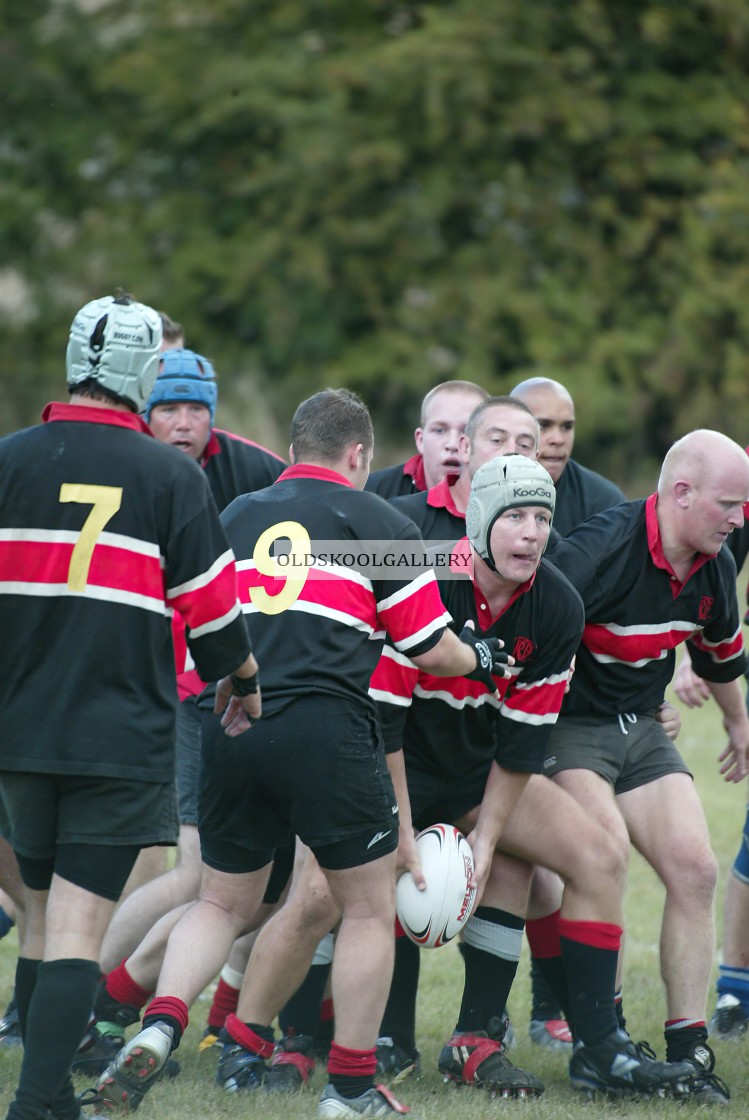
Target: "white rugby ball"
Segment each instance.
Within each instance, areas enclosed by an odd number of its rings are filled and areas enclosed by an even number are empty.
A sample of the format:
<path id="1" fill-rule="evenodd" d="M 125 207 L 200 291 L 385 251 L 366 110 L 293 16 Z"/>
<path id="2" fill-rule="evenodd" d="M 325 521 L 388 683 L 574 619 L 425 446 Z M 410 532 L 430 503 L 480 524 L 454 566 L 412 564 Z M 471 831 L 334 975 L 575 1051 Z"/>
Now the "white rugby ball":
<path id="1" fill-rule="evenodd" d="M 475 889 L 469 888 L 468 883 L 474 866 L 471 848 L 464 836 L 455 826 L 447 824 L 436 824 L 419 833 L 416 840 L 422 870 L 426 883 L 426 891 L 419 891 L 410 872 L 403 873 L 398 880 L 396 888 L 396 901 L 397 915 L 404 932 L 414 943 L 427 948 L 441 947 L 457 935 L 470 917 L 475 899 Z"/>

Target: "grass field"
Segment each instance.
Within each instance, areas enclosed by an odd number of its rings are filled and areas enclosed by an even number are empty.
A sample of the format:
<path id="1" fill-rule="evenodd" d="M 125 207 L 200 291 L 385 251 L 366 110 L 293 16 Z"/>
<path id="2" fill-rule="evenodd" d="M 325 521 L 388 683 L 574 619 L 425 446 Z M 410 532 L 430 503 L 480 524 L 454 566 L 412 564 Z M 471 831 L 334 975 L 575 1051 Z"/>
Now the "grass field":
<path id="1" fill-rule="evenodd" d="M 527 1039 L 529 996 L 527 950 L 522 961 L 509 1006 L 519 1039 L 511 1059 L 543 1077 L 547 1092 L 539 1100 L 518 1102 L 491 1100 L 479 1091 L 443 1085 L 435 1067 L 439 1050 L 454 1026 L 460 992 L 462 967 L 457 949 L 453 943 L 440 950 L 424 951 L 418 1017 L 419 1044 L 422 1052 L 422 1076 L 418 1082 L 406 1082 L 398 1095 L 422 1120 L 481 1120 L 513 1109 L 537 1120 L 564 1120 L 568 1117 L 593 1116 L 609 1112 L 642 1120 L 665 1116 L 682 1117 L 692 1106 L 668 1101 L 588 1104 L 572 1091 L 567 1082 L 565 1058 L 533 1047 Z M 207 1117 L 260 1117 L 278 1120 L 316 1116 L 316 1099 L 324 1081 L 324 1071 L 317 1070 L 311 1091 L 292 1097 L 225 1093 L 213 1084 L 215 1057 L 210 1053 L 197 1057 L 196 1044 L 205 1023 L 209 1000 L 206 993 L 193 1009 L 193 1022 L 177 1055 L 183 1068 L 177 1080 L 155 1086 L 137 1114 L 145 1120 L 202 1120 Z M 663 998 L 658 965 L 658 943 L 663 890 L 643 861 L 633 856 L 626 902 L 627 949 L 624 985 L 625 1012 L 634 1037 L 648 1039 L 663 1058 Z M 723 888 L 738 845 L 744 814 L 745 786 L 724 785 L 717 772 L 716 759 L 725 741 L 717 711 L 712 705 L 699 712 L 682 711 L 684 722 L 679 744 L 702 794 L 721 871 L 716 912 L 719 937 Z M 749 1069 L 746 1044 L 716 1043 L 717 1070 L 730 1086 L 733 1097 L 728 1109 L 732 1115 L 749 1117 Z M 20 1051 L 0 1050 L 0 1104 L 8 1108 L 20 1063 Z M 0 942 L 0 1003 L 10 991 L 17 949 L 15 933 Z M 711 990 L 708 1015 L 715 1000 Z"/>

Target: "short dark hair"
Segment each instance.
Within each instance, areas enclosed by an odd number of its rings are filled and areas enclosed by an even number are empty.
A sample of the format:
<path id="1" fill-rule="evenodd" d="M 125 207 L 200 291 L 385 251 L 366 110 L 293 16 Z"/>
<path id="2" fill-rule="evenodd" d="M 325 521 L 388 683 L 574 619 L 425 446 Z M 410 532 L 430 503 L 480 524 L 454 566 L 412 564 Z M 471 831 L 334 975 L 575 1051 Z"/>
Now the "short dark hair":
<path id="1" fill-rule="evenodd" d="M 465 428 L 465 434 L 471 441 L 474 439 L 479 420 L 487 410 L 497 406 L 507 406 L 526 413 L 535 421 L 535 417 L 532 411 L 521 399 L 506 395 L 490 396 L 480 403 L 469 416 Z"/>
<path id="2" fill-rule="evenodd" d="M 181 324 L 173 320 L 164 312 L 160 310 L 159 314 L 162 322 L 162 335 L 163 341 L 172 345 L 181 340 L 184 345 L 184 330 Z"/>
<path id="3" fill-rule="evenodd" d="M 114 404 L 128 404 L 132 411 L 136 411 L 131 402 L 126 401 L 121 397 L 102 386 L 93 377 L 76 384 L 68 385 L 68 393 L 110 405 Z"/>
<path id="4" fill-rule="evenodd" d="M 372 449 L 374 442 L 373 426 L 367 406 L 356 394 L 346 389 L 329 389 L 319 392 L 301 403 L 294 414 L 291 424 L 291 441 L 295 462 L 318 461 L 335 462 L 352 443 L 361 443 L 367 452 Z"/>

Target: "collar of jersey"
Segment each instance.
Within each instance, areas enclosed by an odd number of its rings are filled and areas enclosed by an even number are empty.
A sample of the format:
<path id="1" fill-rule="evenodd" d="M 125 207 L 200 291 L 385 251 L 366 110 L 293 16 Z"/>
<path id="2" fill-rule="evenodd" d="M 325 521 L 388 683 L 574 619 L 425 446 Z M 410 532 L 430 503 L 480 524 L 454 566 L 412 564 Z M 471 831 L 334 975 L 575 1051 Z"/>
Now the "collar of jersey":
<path id="1" fill-rule="evenodd" d="M 445 476 L 440 483 L 429 489 L 427 496 L 427 505 L 434 508 L 444 508 L 454 515 L 465 520 L 465 513 L 459 510 L 455 504 L 452 492 L 452 488 L 459 476 L 456 472 Z"/>
<path id="2" fill-rule="evenodd" d="M 427 488 L 422 455 L 418 452 L 406 462 L 403 467 L 403 474 L 411 477 L 416 490 L 426 492 Z"/>
<path id="3" fill-rule="evenodd" d="M 683 584 L 676 576 L 663 551 L 656 509 L 657 505 L 657 492 L 651 495 L 646 499 L 645 508 L 646 526 L 649 552 L 655 566 L 667 572 L 672 579 L 676 588 L 680 590 L 697 570 L 712 558 L 708 554 L 697 553 Z"/>
<path id="4" fill-rule="evenodd" d="M 354 489 L 353 483 L 338 472 L 319 465 L 302 463 L 303 464 L 294 464 L 286 468 L 278 478 L 276 483 L 291 479 L 310 479 L 338 483 Z"/>
<path id="5" fill-rule="evenodd" d="M 124 412 L 114 408 L 75 405 L 59 402 L 51 402 L 42 410 L 42 422 L 66 421 L 103 424 L 127 428 L 150 435 L 150 430 L 140 416 L 130 412 Z"/>

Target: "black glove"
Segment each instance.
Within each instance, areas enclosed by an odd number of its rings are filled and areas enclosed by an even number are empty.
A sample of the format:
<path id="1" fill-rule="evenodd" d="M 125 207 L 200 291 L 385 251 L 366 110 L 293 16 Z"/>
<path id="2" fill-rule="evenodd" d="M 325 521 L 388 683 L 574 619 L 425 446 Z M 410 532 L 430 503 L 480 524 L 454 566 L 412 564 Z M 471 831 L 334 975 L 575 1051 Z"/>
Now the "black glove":
<path id="1" fill-rule="evenodd" d="M 492 691 L 496 691 L 496 683 L 493 678 L 493 674 L 500 677 L 505 677 L 504 666 L 508 663 L 509 655 L 500 649 L 500 640 L 493 637 L 478 637 L 470 626 L 466 625 L 459 635 L 460 640 L 472 648 L 476 656 L 477 663 L 476 667 L 472 672 L 464 674 L 467 679 L 476 680 L 482 682 Z"/>

